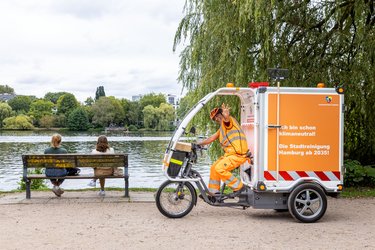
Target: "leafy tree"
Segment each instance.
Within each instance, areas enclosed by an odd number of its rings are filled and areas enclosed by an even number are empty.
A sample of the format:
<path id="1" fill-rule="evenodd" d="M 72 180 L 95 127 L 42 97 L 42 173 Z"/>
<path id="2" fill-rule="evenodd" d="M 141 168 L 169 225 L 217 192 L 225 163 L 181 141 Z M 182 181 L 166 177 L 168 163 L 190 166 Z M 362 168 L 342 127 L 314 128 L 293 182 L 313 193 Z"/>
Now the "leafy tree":
<path id="1" fill-rule="evenodd" d="M 347 91 L 345 98 L 346 111 L 345 130 L 345 152 L 349 158 L 358 160 L 365 164 L 375 164 L 375 90 L 374 86 L 375 78 L 374 70 L 375 58 L 375 18 L 373 1 L 351 1 L 347 0 L 327 1 L 267 1 L 247 0 L 225 1 L 203 1 L 186 0 L 185 15 L 181 21 L 175 37 L 174 48 L 184 39 L 186 45 L 183 49 L 181 55 L 179 79 L 185 88 L 195 93 L 191 101 L 193 103 L 228 82 L 235 82 L 237 86 L 246 86 L 249 81 L 267 80 L 267 68 L 278 66 L 290 69 L 289 79 L 283 82 L 283 86 L 315 86 L 317 82 L 325 82 L 332 87 L 334 83 L 345 84 Z M 202 125 L 207 124 L 208 119 L 206 115 L 211 107 L 205 107 L 205 114 L 196 117 Z M 235 108 L 235 100 L 228 103 Z M 218 105 L 220 100 L 214 101 Z"/>
<path id="2" fill-rule="evenodd" d="M 56 114 L 58 115 L 54 115 L 54 126 L 57 127 L 66 127 L 67 125 L 67 118 L 65 114 Z"/>
<path id="3" fill-rule="evenodd" d="M 55 120 L 54 116 L 50 115 L 46 115 L 42 117 L 41 118 L 39 122 L 40 126 L 41 127 L 48 128 L 48 129 L 54 126 L 55 122 Z"/>
<path id="4" fill-rule="evenodd" d="M 6 94 L 4 93 L 11 94 L 15 94 L 14 89 L 11 87 L 7 85 L 0 85 L 0 94 Z"/>
<path id="5" fill-rule="evenodd" d="M 71 130 L 80 131 L 84 131 L 88 129 L 89 127 L 89 123 L 88 116 L 84 108 L 80 107 L 78 107 L 71 112 L 68 118 L 67 124 L 69 129 Z"/>
<path id="6" fill-rule="evenodd" d="M 57 114 L 64 114 L 68 117 L 71 112 L 76 108 L 79 106 L 78 102 L 73 94 L 69 93 L 68 93 L 59 97 L 58 101 L 57 102 L 57 107 L 58 109 Z"/>
<path id="7" fill-rule="evenodd" d="M 158 121 L 158 115 L 157 108 L 151 105 L 147 105 L 143 110 L 144 118 L 144 124 L 145 128 L 151 128 L 155 129 L 157 125 Z"/>
<path id="8" fill-rule="evenodd" d="M 0 128 L 1 128 L 3 124 L 3 120 L 6 118 L 11 116 L 12 112 L 12 108 L 6 103 L 1 103 L 0 101 Z"/>
<path id="9" fill-rule="evenodd" d="M 114 108 L 115 112 L 115 114 L 113 122 L 114 124 L 119 125 L 121 124 L 124 125 L 125 113 L 125 112 L 122 105 L 121 106 L 121 101 L 112 96 L 111 96 L 107 98 L 109 98 Z"/>
<path id="10" fill-rule="evenodd" d="M 104 127 L 108 126 L 114 122 L 116 115 L 116 110 L 110 98 L 106 97 L 102 97 L 92 105 L 92 111 L 94 115 L 93 114 L 92 122 L 97 125 Z"/>
<path id="11" fill-rule="evenodd" d="M 25 113 L 29 112 L 32 101 L 36 99 L 35 98 L 34 96 L 29 96 L 20 95 L 16 96 L 7 102 L 12 108 L 15 112 L 21 113 Z"/>
<path id="12" fill-rule="evenodd" d="M 161 103 L 159 108 L 159 117 L 158 121 L 157 130 L 170 130 L 172 124 L 175 119 L 175 110 L 172 105 L 165 103 Z"/>
<path id="13" fill-rule="evenodd" d="M 144 125 L 146 128 L 158 130 L 168 130 L 170 129 L 170 125 L 174 120 L 175 115 L 174 114 L 174 108 L 170 105 L 165 103 L 161 103 L 160 105 L 161 106 L 156 108 L 151 105 L 146 106 L 143 110 L 144 116 Z"/>
<path id="14" fill-rule="evenodd" d="M 48 115 L 52 115 L 52 109 L 54 105 L 52 102 L 41 99 L 40 99 L 31 103 L 30 108 L 28 115 L 34 118 L 36 123 L 39 124 L 39 120 L 44 116 Z"/>
<path id="15" fill-rule="evenodd" d="M 178 107 L 176 111 L 177 115 L 177 119 L 182 120 L 188 112 L 192 107 L 194 104 L 192 100 L 193 98 L 193 93 L 191 90 L 185 97 L 181 98 L 179 107 Z"/>
<path id="16" fill-rule="evenodd" d="M 104 87 L 102 86 L 101 86 L 97 87 L 97 88 L 95 96 L 95 101 L 99 100 L 101 98 L 99 97 L 103 97 L 107 96 L 105 94 Z"/>
<path id="17" fill-rule="evenodd" d="M 58 99 L 62 96 L 69 93 L 65 92 L 47 92 L 49 93 L 45 94 L 44 99 L 52 102 L 55 104 L 57 104 Z"/>
<path id="18" fill-rule="evenodd" d="M 84 102 L 86 106 L 93 106 L 91 105 L 95 102 L 94 101 L 92 97 L 88 97 L 85 101 L 86 102 Z"/>
<path id="19" fill-rule="evenodd" d="M 129 107 L 128 112 L 125 113 L 125 122 L 126 120 L 128 125 L 133 125 L 139 128 L 143 127 L 143 113 L 141 107 L 141 106 L 138 101 L 133 101 L 135 102 L 129 102 Z"/>
<path id="20" fill-rule="evenodd" d="M 157 94 L 152 93 L 148 94 L 147 94 L 142 97 L 139 102 L 142 110 L 143 110 L 143 108 L 149 105 L 151 105 L 154 107 L 159 107 L 161 103 L 166 103 L 166 99 L 164 95 L 160 93 L 161 94 Z"/>
<path id="21" fill-rule="evenodd" d="M 34 128 L 31 121 L 31 118 L 25 115 L 19 115 L 17 116 L 9 117 L 5 119 L 4 120 L 4 128 L 7 129 L 8 129 L 29 130 Z"/>

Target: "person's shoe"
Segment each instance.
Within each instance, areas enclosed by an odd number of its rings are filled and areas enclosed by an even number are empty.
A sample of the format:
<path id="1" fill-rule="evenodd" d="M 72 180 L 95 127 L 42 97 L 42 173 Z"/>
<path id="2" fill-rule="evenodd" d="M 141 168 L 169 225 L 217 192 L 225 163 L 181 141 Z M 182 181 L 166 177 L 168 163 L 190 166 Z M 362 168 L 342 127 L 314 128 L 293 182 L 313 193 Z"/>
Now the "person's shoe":
<path id="1" fill-rule="evenodd" d="M 58 187 L 58 191 L 60 195 L 61 196 L 64 192 L 64 190 L 62 188 Z"/>
<path id="2" fill-rule="evenodd" d="M 238 190 L 233 192 L 234 193 L 229 194 L 228 196 L 232 198 L 237 197 L 244 191 L 246 190 L 246 186 L 244 184 L 241 189 Z"/>
<path id="3" fill-rule="evenodd" d="M 59 192 L 61 192 L 59 187 L 57 186 L 53 186 L 52 190 L 54 194 L 58 197 L 62 196 L 61 195 L 61 193 Z"/>
<path id="4" fill-rule="evenodd" d="M 96 180 L 92 179 L 88 185 L 88 186 L 95 187 L 96 187 Z"/>
<path id="5" fill-rule="evenodd" d="M 104 197 L 105 195 L 105 191 L 104 190 L 100 190 L 98 194 L 99 196 Z"/>

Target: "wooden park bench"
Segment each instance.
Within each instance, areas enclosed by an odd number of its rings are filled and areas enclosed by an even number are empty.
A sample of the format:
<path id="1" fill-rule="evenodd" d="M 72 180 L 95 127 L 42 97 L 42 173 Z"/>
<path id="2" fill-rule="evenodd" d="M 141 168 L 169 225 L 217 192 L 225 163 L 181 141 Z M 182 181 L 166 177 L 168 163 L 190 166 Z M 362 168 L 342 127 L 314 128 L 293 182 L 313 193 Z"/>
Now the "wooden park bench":
<path id="1" fill-rule="evenodd" d="M 98 178 L 91 174 L 81 174 L 73 176 L 55 177 L 48 177 L 44 174 L 34 174 L 27 170 L 31 168 L 81 168 L 90 168 L 113 167 L 124 168 L 123 175 L 118 175 L 100 176 L 100 178 L 124 178 L 125 184 L 125 197 L 129 197 L 129 193 L 128 189 L 129 185 L 128 162 L 128 154 L 26 154 L 22 155 L 23 165 L 23 179 L 26 184 L 26 198 L 30 199 L 31 195 L 30 184 L 33 179 L 89 179 Z"/>

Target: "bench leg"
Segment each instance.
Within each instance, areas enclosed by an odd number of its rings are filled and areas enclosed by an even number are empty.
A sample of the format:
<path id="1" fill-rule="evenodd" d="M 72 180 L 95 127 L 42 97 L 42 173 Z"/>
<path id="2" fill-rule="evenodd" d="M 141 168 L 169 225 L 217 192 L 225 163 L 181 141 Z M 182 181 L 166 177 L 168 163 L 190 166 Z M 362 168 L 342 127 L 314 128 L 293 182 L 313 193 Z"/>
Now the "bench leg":
<path id="1" fill-rule="evenodd" d="M 30 185 L 31 187 L 30 183 L 31 185 L 31 180 L 27 180 L 25 181 L 26 185 L 26 199 L 30 199 L 31 198 L 31 194 Z"/>
<path id="2" fill-rule="evenodd" d="M 124 180 L 125 178 L 125 197 L 129 197 L 129 189 L 128 191 L 129 187 L 129 176 L 125 176 Z"/>

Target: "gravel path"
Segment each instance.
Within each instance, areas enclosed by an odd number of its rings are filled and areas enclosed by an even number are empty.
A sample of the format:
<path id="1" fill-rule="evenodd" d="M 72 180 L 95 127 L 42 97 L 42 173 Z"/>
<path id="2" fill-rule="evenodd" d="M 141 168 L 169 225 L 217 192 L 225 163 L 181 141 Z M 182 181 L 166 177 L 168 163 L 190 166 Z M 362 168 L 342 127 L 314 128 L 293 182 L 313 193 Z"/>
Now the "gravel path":
<path id="1" fill-rule="evenodd" d="M 0 205 L 0 249 L 145 249 L 287 249 L 375 249 L 375 199 L 328 199 L 328 208 L 324 217 L 318 223 L 308 224 L 298 223 L 287 213 L 278 213 L 271 210 L 240 209 L 211 207 L 200 200 L 190 214 L 181 219 L 169 219 L 165 217 L 158 211 L 154 202 L 97 202 L 94 198 L 91 202 L 56 198 L 53 202 L 43 203 L 37 202 L 33 203 L 5 204 Z"/>

